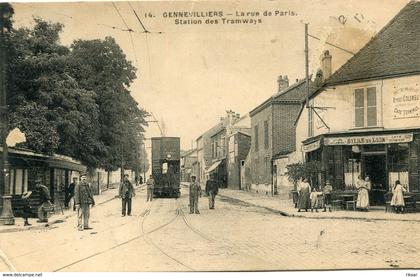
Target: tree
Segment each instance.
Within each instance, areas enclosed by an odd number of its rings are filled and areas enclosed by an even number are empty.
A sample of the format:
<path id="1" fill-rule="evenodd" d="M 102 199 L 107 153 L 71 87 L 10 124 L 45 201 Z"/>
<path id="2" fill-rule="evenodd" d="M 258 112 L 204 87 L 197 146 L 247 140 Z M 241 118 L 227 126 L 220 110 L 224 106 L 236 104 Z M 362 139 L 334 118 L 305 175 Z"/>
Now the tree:
<path id="1" fill-rule="evenodd" d="M 288 177 L 289 181 L 293 182 L 296 188 L 296 186 L 298 181 L 299 181 L 304 178 L 306 178 L 311 182 L 309 183 L 314 184 L 314 180 L 317 180 L 318 177 L 321 172 L 321 163 L 318 161 L 310 161 L 312 162 L 301 163 L 297 163 L 291 164 L 286 166 L 287 171 L 286 174 Z"/>
<path id="2" fill-rule="evenodd" d="M 19 126 L 27 135 L 27 142 L 23 146 L 39 152 L 50 154 L 57 153 L 67 155 L 80 160 L 90 168 L 103 167 L 109 170 L 117 168 L 120 164 L 121 151 L 128 167 L 135 167 L 139 162 L 139 151 L 146 123 L 144 118 L 147 114 L 130 95 L 129 86 L 136 76 L 135 70 L 113 38 L 108 37 L 103 40 L 76 40 L 70 48 L 60 45 L 59 36 L 64 26 L 59 23 L 47 22 L 35 17 L 35 24 L 33 28 L 12 29 L 7 41 L 10 50 L 8 69 L 8 91 L 14 91 L 8 97 L 11 127 Z"/>

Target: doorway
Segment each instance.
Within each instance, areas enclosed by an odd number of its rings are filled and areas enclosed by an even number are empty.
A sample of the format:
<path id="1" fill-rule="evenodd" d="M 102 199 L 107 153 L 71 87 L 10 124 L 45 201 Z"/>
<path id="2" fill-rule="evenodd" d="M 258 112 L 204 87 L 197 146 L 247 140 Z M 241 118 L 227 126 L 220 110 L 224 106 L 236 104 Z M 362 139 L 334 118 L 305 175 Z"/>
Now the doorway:
<path id="1" fill-rule="evenodd" d="M 364 154 L 362 160 L 363 176 L 367 176 L 370 178 L 372 186 L 369 195 L 370 201 L 370 205 L 374 206 L 377 205 L 385 205 L 385 200 L 384 195 L 387 190 L 388 185 L 387 179 L 386 154 Z"/>

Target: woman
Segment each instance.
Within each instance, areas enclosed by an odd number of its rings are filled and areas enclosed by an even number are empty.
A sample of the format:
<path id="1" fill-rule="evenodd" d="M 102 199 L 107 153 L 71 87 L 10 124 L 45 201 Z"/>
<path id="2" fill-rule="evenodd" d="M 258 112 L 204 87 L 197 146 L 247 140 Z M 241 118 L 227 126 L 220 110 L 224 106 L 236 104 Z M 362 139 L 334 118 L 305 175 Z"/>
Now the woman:
<path id="1" fill-rule="evenodd" d="M 369 192 L 371 185 L 369 177 L 366 177 L 365 181 L 363 180 L 361 176 L 359 176 L 357 181 L 356 183 L 356 187 L 358 190 L 357 202 L 356 205 L 357 209 L 359 209 L 363 211 L 367 211 L 369 206 Z"/>
<path id="2" fill-rule="evenodd" d="M 391 201 L 391 206 L 393 206 L 397 214 L 398 213 L 403 212 L 403 209 L 405 205 L 404 199 L 403 195 L 406 190 L 401 184 L 399 180 L 397 180 L 392 190 L 393 193 Z"/>
<path id="3" fill-rule="evenodd" d="M 305 209 L 306 213 L 310 207 L 311 203 L 310 202 L 310 198 L 311 188 L 306 178 L 304 178 L 300 183 L 298 187 L 298 192 L 299 196 L 298 197 L 298 212 L 302 211 L 301 210 L 301 209 Z"/>

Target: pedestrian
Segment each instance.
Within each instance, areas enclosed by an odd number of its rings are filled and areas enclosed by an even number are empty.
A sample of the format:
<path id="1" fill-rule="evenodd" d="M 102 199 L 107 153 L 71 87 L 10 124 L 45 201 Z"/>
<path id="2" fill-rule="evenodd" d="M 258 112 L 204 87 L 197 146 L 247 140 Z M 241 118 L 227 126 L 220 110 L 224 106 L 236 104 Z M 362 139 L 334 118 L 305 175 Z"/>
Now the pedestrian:
<path id="1" fill-rule="evenodd" d="M 315 186 L 310 194 L 311 206 L 311 212 L 313 212 L 314 208 L 316 212 L 318 212 L 318 197 L 320 194 L 317 190 L 317 189 Z"/>
<path id="2" fill-rule="evenodd" d="M 31 196 L 32 192 L 33 191 L 28 191 L 22 195 L 23 213 L 24 222 L 24 226 L 30 226 L 33 224 L 30 224 L 28 220 L 32 213 L 31 210 L 32 207 L 30 206 L 29 197 Z"/>
<path id="3" fill-rule="evenodd" d="M 191 176 L 191 182 L 189 188 L 190 208 L 190 214 L 197 213 L 195 214 L 200 214 L 200 213 L 198 209 L 198 205 L 199 197 L 201 197 L 201 188 L 200 184 L 196 181 L 196 176 Z"/>
<path id="4" fill-rule="evenodd" d="M 122 214 L 123 218 L 126 215 L 131 216 L 132 201 L 132 197 L 135 197 L 135 191 L 133 185 L 129 180 L 129 176 L 128 174 L 124 174 L 124 178 L 122 183 L 120 185 L 119 192 L 119 196 L 122 200 Z"/>
<path id="5" fill-rule="evenodd" d="M 362 211 L 368 211 L 369 203 L 369 198 L 370 182 L 369 177 L 366 177 L 366 181 L 361 178 L 363 177 L 359 176 L 358 175 L 358 179 L 356 182 L 356 187 L 358 190 L 357 200 L 356 204 L 356 208 Z"/>
<path id="6" fill-rule="evenodd" d="M 332 187 L 329 181 L 326 181 L 326 183 L 323 189 L 324 203 L 324 207 L 323 212 L 326 212 L 327 207 L 328 208 L 330 213 L 331 211 L 331 193 L 333 188 Z"/>
<path id="7" fill-rule="evenodd" d="M 311 187 L 309 183 L 307 178 L 303 178 L 303 180 L 299 183 L 298 190 L 298 212 L 300 212 L 303 208 L 307 213 L 307 211 L 310 207 L 310 199 Z"/>
<path id="8" fill-rule="evenodd" d="M 150 174 L 149 178 L 146 183 L 147 189 L 147 202 L 153 200 L 154 181 L 152 174 L 151 176 Z"/>
<path id="9" fill-rule="evenodd" d="M 405 204 L 404 199 L 404 192 L 406 192 L 406 190 L 401 184 L 399 180 L 397 180 L 394 185 L 392 191 L 393 194 L 392 197 L 390 205 L 394 207 L 396 213 L 403 213 L 404 211 Z"/>
<path id="10" fill-rule="evenodd" d="M 48 218 L 53 208 L 53 204 L 51 202 L 51 197 L 50 192 L 48 188 L 42 184 L 42 178 L 37 178 L 35 181 L 35 185 L 38 190 L 40 199 L 40 205 L 38 209 L 38 215 L 39 221 L 44 223 L 48 223 Z M 46 224 L 47 228 L 48 224 Z"/>
<path id="11" fill-rule="evenodd" d="M 139 180 L 140 184 L 143 184 L 143 177 L 141 176 L 140 175 Z"/>
<path id="12" fill-rule="evenodd" d="M 85 230 L 92 229 L 89 225 L 90 211 L 90 205 L 94 206 L 95 202 L 91 190 L 90 186 L 86 179 L 86 173 L 82 173 L 80 176 L 80 182 L 75 188 L 74 200 L 78 215 L 78 230 L 81 231 Z"/>
<path id="13" fill-rule="evenodd" d="M 214 178 L 214 174 L 210 175 L 210 179 L 206 181 L 205 191 L 209 198 L 209 209 L 214 209 L 215 203 L 215 198 L 218 193 L 218 185 L 215 179 Z"/>
<path id="14" fill-rule="evenodd" d="M 77 179 L 75 176 L 73 179 L 73 182 L 68 185 L 65 190 L 65 208 L 69 208 L 69 204 L 72 198 L 74 198 L 75 188 L 75 187 L 77 183 Z M 73 203 L 73 211 L 75 211 L 75 206 Z M 74 203 L 74 200 L 73 201 Z"/>

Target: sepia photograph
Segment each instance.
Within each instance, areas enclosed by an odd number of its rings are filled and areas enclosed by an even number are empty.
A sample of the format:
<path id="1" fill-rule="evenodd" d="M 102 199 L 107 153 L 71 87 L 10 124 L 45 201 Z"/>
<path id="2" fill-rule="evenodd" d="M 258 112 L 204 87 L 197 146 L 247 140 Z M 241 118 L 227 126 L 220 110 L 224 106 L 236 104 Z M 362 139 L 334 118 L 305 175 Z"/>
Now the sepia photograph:
<path id="1" fill-rule="evenodd" d="M 37 276 L 75 272 L 82 275 L 114 272 L 142 274 L 153 272 L 211 272 L 215 274 L 256 272 L 268 275 L 297 273 L 314 276 L 370 274 L 417 277 L 420 264 L 420 0 L 262 0 L 110 1 L 2 2 L 0 7 L 0 273 L 8 277 Z"/>

